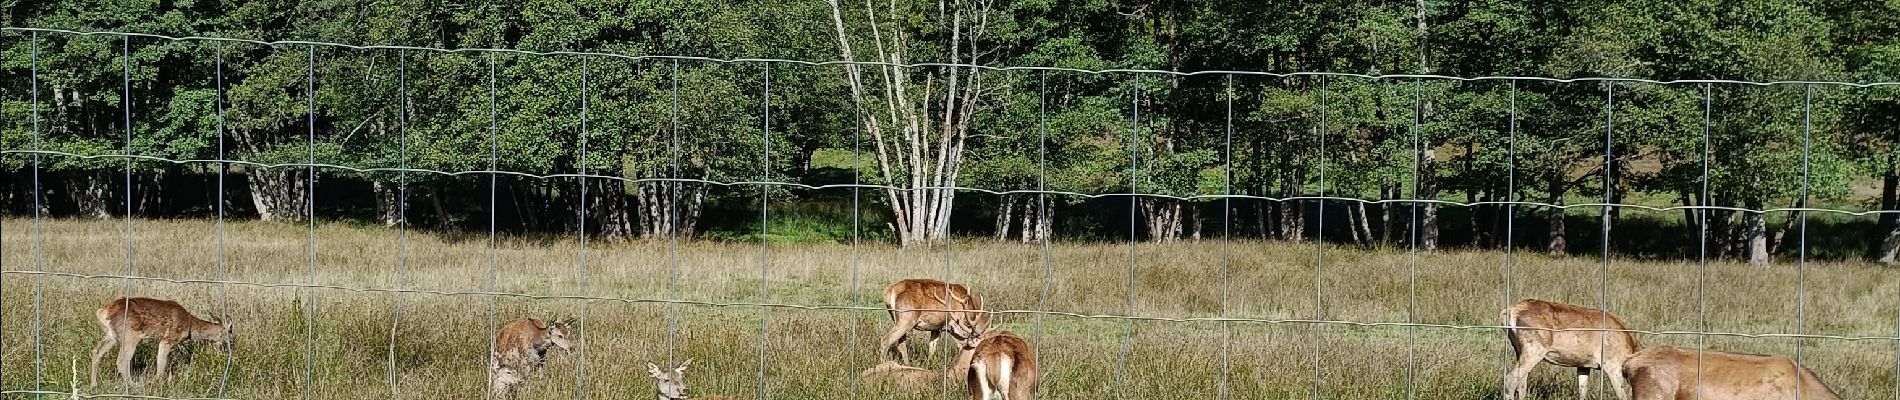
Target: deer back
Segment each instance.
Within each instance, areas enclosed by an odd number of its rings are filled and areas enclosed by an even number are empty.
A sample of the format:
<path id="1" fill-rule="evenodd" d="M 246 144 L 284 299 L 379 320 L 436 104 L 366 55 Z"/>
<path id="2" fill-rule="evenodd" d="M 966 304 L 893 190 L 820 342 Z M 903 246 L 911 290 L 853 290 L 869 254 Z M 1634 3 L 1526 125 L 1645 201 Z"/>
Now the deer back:
<path id="1" fill-rule="evenodd" d="M 1630 380 L 1634 396 L 1639 399 L 1692 399 L 1698 396 L 1698 383 L 1702 397 L 1723 398 L 1721 394 L 1732 394 L 1740 398 L 1795 398 L 1795 387 L 1800 386 L 1801 399 L 1834 400 L 1839 397 L 1810 370 L 1796 364 L 1789 358 L 1778 356 L 1745 354 L 1706 350 L 1700 351 L 1664 346 L 1642 350 L 1626 361 L 1624 374 Z"/>
<path id="2" fill-rule="evenodd" d="M 1628 330 L 1627 325 L 1617 316 L 1598 309 L 1526 298 L 1505 310 L 1505 325 L 1537 329 L 1516 330 L 1512 336 L 1517 340 L 1533 340 L 1554 348 L 1586 346 L 1593 350 L 1599 343 L 1607 346 L 1604 350 L 1605 358 L 1622 358 L 1641 350 L 1640 342 L 1629 332 L 1612 331 L 1606 332 L 1602 330 Z M 1585 329 L 1576 331 L 1551 331 L 1563 329 Z"/>
<path id="3" fill-rule="evenodd" d="M 181 339 L 193 332 L 206 329 L 208 325 L 215 328 L 218 324 L 198 319 L 181 305 L 173 301 L 148 298 L 126 298 L 108 302 L 99 309 L 97 315 L 101 324 L 117 332 L 135 332 L 149 336 L 160 336 L 170 339 Z"/>
<path id="4" fill-rule="evenodd" d="M 914 367 L 901 365 L 894 361 L 885 361 L 862 372 L 859 377 L 867 381 L 907 388 L 926 388 L 940 379 L 939 374 L 935 371 Z"/>
<path id="5" fill-rule="evenodd" d="M 503 325 L 496 334 L 493 351 L 502 364 L 514 364 L 519 362 L 528 361 L 521 358 L 533 355 L 537 356 L 543 343 L 547 341 L 547 322 L 532 318 L 521 318 Z"/>
<path id="6" fill-rule="evenodd" d="M 983 310 L 982 300 L 970 291 L 965 285 L 947 283 L 942 281 L 929 279 L 907 279 L 894 283 L 886 288 L 884 299 L 887 307 L 893 310 L 933 310 Z M 988 313 L 970 312 L 950 312 L 948 316 L 952 319 L 972 319 L 986 327 L 990 321 Z"/>

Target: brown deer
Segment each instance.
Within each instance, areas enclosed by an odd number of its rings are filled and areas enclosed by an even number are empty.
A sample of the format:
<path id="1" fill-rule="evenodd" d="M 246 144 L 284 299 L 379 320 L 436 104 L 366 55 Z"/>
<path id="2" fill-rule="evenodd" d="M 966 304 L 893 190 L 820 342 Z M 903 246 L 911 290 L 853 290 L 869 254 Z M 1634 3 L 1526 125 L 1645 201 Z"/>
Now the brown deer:
<path id="1" fill-rule="evenodd" d="M 649 375 L 658 381 L 658 400 L 684 400 L 688 399 L 709 400 L 736 400 L 727 396 L 719 396 L 689 397 L 684 375 L 692 360 L 688 359 L 677 367 L 670 370 L 663 370 L 657 365 L 651 362 L 646 363 Z"/>
<path id="2" fill-rule="evenodd" d="M 146 340 L 157 340 L 156 375 L 161 379 L 167 379 L 170 353 L 175 346 L 188 340 L 198 340 L 216 343 L 227 349 L 234 344 L 235 335 L 232 325 L 218 320 L 207 321 L 196 318 L 180 304 L 172 301 L 147 298 L 124 298 L 106 303 L 96 311 L 95 315 L 104 335 L 92 353 L 89 385 L 97 385 L 99 360 L 116 344 L 119 349 L 115 366 L 122 380 L 131 382 L 132 361 L 139 343 Z"/>
<path id="3" fill-rule="evenodd" d="M 1629 386 L 1623 375 L 1623 361 L 1640 349 L 1640 345 L 1620 318 L 1600 310 L 1527 298 L 1503 310 L 1502 317 L 1506 335 L 1515 351 L 1516 362 L 1503 380 L 1503 398 L 1507 400 L 1522 400 L 1527 394 L 1529 372 L 1541 362 L 1576 368 L 1580 398 L 1587 395 L 1589 374 L 1593 368 L 1603 370 L 1617 399 L 1630 400 Z M 1555 331 L 1546 329 L 1601 329 L 1605 330 Z"/>
<path id="4" fill-rule="evenodd" d="M 982 302 L 963 285 L 928 279 L 906 279 L 891 284 L 884 290 L 883 301 L 894 324 L 880 344 L 880 359 L 888 361 L 893 349 L 903 363 L 911 362 L 906 342 L 909 332 L 913 330 L 928 332 L 930 337 L 926 355 L 935 356 L 938 341 L 950 322 L 956 320 L 971 320 L 980 327 L 989 327 L 989 314 L 978 312 L 919 311 L 917 310 L 982 310 Z M 960 336 L 955 339 L 966 339 Z"/>
<path id="5" fill-rule="evenodd" d="M 894 361 L 888 360 L 862 372 L 859 377 L 865 381 L 880 385 L 887 385 L 909 390 L 915 390 L 927 388 L 941 380 L 938 372 L 921 368 L 901 365 Z"/>
<path id="6" fill-rule="evenodd" d="M 512 398 L 517 387 L 526 382 L 526 374 L 542 366 L 545 362 L 547 351 L 552 348 L 571 351 L 573 344 L 567 339 L 571 323 L 567 320 L 558 320 L 552 323 L 532 318 L 521 318 L 503 325 L 496 335 L 490 354 L 489 363 L 491 397 Z"/>
<path id="7" fill-rule="evenodd" d="M 989 400 L 995 398 L 1006 400 L 1034 400 L 1039 382 L 1039 377 L 1036 354 L 1027 341 L 1010 331 L 997 329 L 992 325 L 979 325 L 974 319 L 952 321 L 952 332 L 963 338 L 958 341 L 961 351 L 951 370 L 964 374 L 971 400 Z"/>
<path id="8" fill-rule="evenodd" d="M 1636 400 L 1748 400 L 1752 399 L 1771 400 L 1838 400 L 1838 396 L 1810 370 L 1785 357 L 1732 353 L 1704 350 L 1698 356 L 1698 351 L 1664 346 L 1639 351 L 1624 364 L 1624 372 Z"/>

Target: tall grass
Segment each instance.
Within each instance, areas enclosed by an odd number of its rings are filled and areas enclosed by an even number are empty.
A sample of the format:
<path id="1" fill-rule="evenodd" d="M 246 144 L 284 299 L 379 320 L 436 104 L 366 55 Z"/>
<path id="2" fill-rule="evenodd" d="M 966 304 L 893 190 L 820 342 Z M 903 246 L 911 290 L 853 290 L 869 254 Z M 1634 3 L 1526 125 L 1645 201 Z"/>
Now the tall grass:
<path id="1" fill-rule="evenodd" d="M 1515 254 L 1507 271 L 1503 253 L 1364 251 L 1288 243 L 1198 241 L 1133 245 L 1133 281 L 1127 280 L 1131 248 L 1124 244 L 1057 244 L 1045 266 L 1040 246 L 1007 243 L 961 242 L 911 248 L 823 243 L 728 242 L 685 242 L 677 250 L 678 287 L 672 287 L 675 256 L 669 242 L 588 242 L 586 281 L 580 280 L 580 246 L 570 238 L 503 237 L 493 254 L 497 291 L 524 293 L 737 302 L 873 306 L 884 283 L 913 276 L 969 283 L 995 309 L 1031 309 L 1041 303 L 1045 267 L 1053 271 L 1046 308 L 1064 312 L 1172 317 L 1234 317 L 1496 325 L 1499 311 L 1513 298 L 1532 297 L 1591 306 L 1605 302 L 1638 330 L 1711 331 L 1758 333 L 1800 332 L 1848 336 L 1894 336 L 1900 271 L 1854 262 L 1813 262 L 1805 266 L 1805 305 L 1797 325 L 1797 265 L 1760 268 L 1720 263 L 1662 262 L 1610 260 L 1606 277 L 1602 259 Z M 176 299 L 203 317 L 221 314 L 219 292 L 228 289 L 229 313 L 240 334 L 227 398 L 294 398 L 307 390 L 315 398 L 474 398 L 483 392 L 485 348 L 497 324 L 522 316 L 580 315 L 588 398 L 650 398 L 655 388 L 642 363 L 696 359 L 687 379 L 697 393 L 752 397 L 758 381 L 760 335 L 764 333 L 764 388 L 773 399 L 883 399 L 877 389 L 854 384 L 851 378 L 876 362 L 875 344 L 888 322 L 884 312 L 495 298 L 492 320 L 488 301 L 479 297 L 310 289 L 314 315 L 303 315 L 305 290 L 5 274 L 0 287 L 0 387 L 62 389 L 72 383 L 66 367 L 77 359 L 84 374 L 87 352 L 100 335 L 91 311 L 122 293 Z M 1303 324 L 1126 322 L 1121 320 L 1009 314 L 999 320 L 1039 347 L 1046 399 L 1213 398 L 1224 375 L 1235 399 L 1308 398 L 1404 398 L 1409 387 L 1419 399 L 1493 399 L 1510 351 L 1498 331 L 1487 329 L 1319 326 Z M 485 240 L 411 233 L 404 251 L 392 230 L 337 224 L 317 225 L 315 276 L 307 275 L 305 226 L 239 221 L 229 225 L 225 256 L 231 280 L 453 291 L 482 290 L 492 256 Z M 8 271 L 41 270 L 87 274 L 121 274 L 128 268 L 123 221 L 48 220 L 36 238 L 32 220 L 6 219 L 0 229 L 1 262 Z M 131 267 L 136 275 L 184 279 L 218 278 L 214 223 L 192 220 L 135 221 Z M 1848 399 L 1894 396 L 1895 343 L 1888 341 L 1800 340 L 1802 359 Z M 133 385 L 132 393 L 183 397 L 214 395 L 226 356 L 210 346 L 198 346 L 174 383 Z M 556 354 L 525 390 L 524 398 L 574 398 L 582 354 Z M 1797 340 L 1707 337 L 1707 347 L 1730 351 L 1792 355 Z M 1569 371 L 1544 366 L 1532 377 L 1539 398 L 1573 398 Z M 1124 334 L 1133 335 L 1125 382 L 1113 382 Z M 1698 336 L 1641 336 L 1646 345 L 1698 345 Z M 961 387 L 896 397 L 961 398 Z M 937 356 L 917 362 L 937 369 L 949 364 L 948 343 Z M 44 377 L 35 383 L 35 341 L 44 346 Z M 118 379 L 106 378 L 94 392 L 119 393 Z M 677 313 L 678 338 L 668 341 L 668 312 Z M 34 240 L 43 239 L 45 264 L 35 263 Z M 305 327 L 315 332 L 314 353 L 306 353 Z M 305 382 L 306 357 L 314 357 L 314 380 Z M 407 281 L 396 281 L 401 254 Z M 1230 369 L 1221 368 L 1223 350 L 1231 357 Z M 395 381 L 387 373 L 393 348 Z"/>

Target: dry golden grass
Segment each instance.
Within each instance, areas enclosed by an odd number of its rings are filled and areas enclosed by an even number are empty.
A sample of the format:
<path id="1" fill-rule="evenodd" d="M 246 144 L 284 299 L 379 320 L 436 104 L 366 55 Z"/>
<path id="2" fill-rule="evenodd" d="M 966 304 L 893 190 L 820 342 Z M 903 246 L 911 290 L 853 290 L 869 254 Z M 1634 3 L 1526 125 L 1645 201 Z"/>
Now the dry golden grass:
<path id="1" fill-rule="evenodd" d="M 586 392 L 590 398 L 652 398 L 655 388 L 642 363 L 696 359 L 687 377 L 696 393 L 753 397 L 759 372 L 760 320 L 766 324 L 764 388 L 776 399 L 884 398 L 851 380 L 876 362 L 875 342 L 888 323 L 883 311 L 823 311 L 495 298 L 490 320 L 490 298 L 229 286 L 229 311 L 240 333 L 228 398 L 294 397 L 308 389 L 314 398 L 474 398 L 484 389 L 484 357 L 493 326 L 514 317 L 586 314 L 579 331 L 586 360 Z M 1447 252 L 1413 257 L 1403 252 L 1325 248 L 1322 264 L 1312 244 L 1206 241 L 1135 246 L 1134 315 L 1180 317 L 1227 316 L 1279 319 L 1314 317 L 1316 291 L 1324 319 L 1386 322 L 1415 321 L 1493 326 L 1510 297 L 1530 297 L 1595 306 L 1603 289 L 1612 308 L 1638 330 L 1697 330 L 1696 263 L 1613 261 L 1604 280 L 1597 257 L 1557 258 L 1518 254 L 1507 279 L 1501 252 Z M 1223 347 L 1230 353 L 1232 399 L 1305 398 L 1314 390 L 1326 398 L 1403 398 L 1409 385 L 1420 399 L 1493 399 L 1510 351 L 1498 330 L 1473 329 L 1149 322 L 1007 315 L 1001 321 L 1040 347 L 1045 399 L 1214 398 L 1219 388 Z M 883 245 L 776 245 L 765 248 L 765 302 L 873 306 L 883 284 L 905 277 L 933 277 L 968 283 L 996 309 L 1036 309 L 1045 269 L 1040 246 L 1000 243 L 964 243 L 907 249 Z M 1900 270 L 1855 263 L 1807 264 L 1805 317 L 1796 326 L 1797 267 L 1791 263 L 1761 269 L 1720 262 L 1707 266 L 1707 322 L 1714 331 L 1758 333 L 1796 332 L 1850 336 L 1894 336 L 1900 295 Z M 99 334 L 91 311 L 123 292 L 179 300 L 203 317 L 217 314 L 222 286 L 5 274 L 0 369 L 6 390 L 33 389 L 35 339 L 44 346 L 43 388 L 61 390 L 70 383 L 68 364 L 84 360 Z M 304 226 L 241 221 L 229 225 L 225 254 L 232 280 L 377 288 L 397 287 L 398 239 L 393 230 L 330 224 L 317 226 L 315 274 L 309 275 Z M 580 247 L 570 238 L 504 238 L 493 255 L 498 291 L 555 295 L 576 294 L 626 298 L 667 298 L 672 255 L 669 242 L 589 242 L 586 288 L 579 278 Z M 35 263 L 32 220 L 6 219 L 0 235 L 5 269 L 120 275 L 128 269 L 122 221 L 49 220 L 43 225 L 44 265 Z M 1048 309 L 1091 314 L 1127 314 L 1129 247 L 1123 243 L 1054 245 Z M 678 246 L 678 298 L 720 302 L 758 302 L 762 251 L 759 244 L 688 242 Z M 188 221 L 136 221 L 131 268 L 136 275 L 172 278 L 218 278 L 215 223 Z M 1895 395 L 1895 342 L 1807 340 L 1802 358 L 1846 398 L 1869 399 Z M 451 291 L 482 290 L 490 263 L 486 238 L 410 234 L 405 287 Z M 131 387 L 135 393 L 181 397 L 214 395 L 226 359 L 221 351 L 201 345 L 176 382 Z M 581 354 L 556 354 L 525 390 L 523 398 L 573 398 Z M 1708 337 L 1708 348 L 1792 355 L 1796 340 Z M 1540 398 L 1572 398 L 1568 371 L 1544 366 L 1533 377 L 1533 392 Z M 1124 331 L 1134 329 L 1125 382 L 1113 382 Z M 1697 345 L 1697 336 L 1642 336 L 1645 345 Z M 961 398 L 960 386 L 908 398 Z M 678 341 L 668 342 L 668 309 L 678 312 Z M 947 341 L 938 356 L 920 362 L 939 369 L 949 363 Z M 394 383 L 388 374 L 392 320 L 396 325 Z M 95 391 L 117 393 L 121 383 L 108 377 Z M 1231 276 L 1223 278 L 1223 249 L 1231 250 Z M 305 362 L 314 361 L 314 381 L 305 384 Z M 305 294 L 316 318 L 304 323 Z M 36 311 L 45 325 L 34 330 Z M 36 286 L 44 300 L 34 307 Z"/>

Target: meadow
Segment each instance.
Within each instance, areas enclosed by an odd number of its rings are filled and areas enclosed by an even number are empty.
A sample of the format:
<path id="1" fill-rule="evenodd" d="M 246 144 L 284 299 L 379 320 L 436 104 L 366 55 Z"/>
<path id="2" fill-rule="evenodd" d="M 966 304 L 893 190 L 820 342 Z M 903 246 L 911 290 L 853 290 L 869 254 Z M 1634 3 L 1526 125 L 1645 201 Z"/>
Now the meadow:
<path id="1" fill-rule="evenodd" d="M 1040 245 L 971 240 L 905 249 L 887 244 L 771 243 L 720 241 L 577 241 L 575 236 L 501 236 L 491 252 L 486 235 L 421 233 L 342 223 L 298 224 L 230 222 L 220 249 L 217 223 L 205 220 L 134 220 L 129 244 L 124 220 L 47 220 L 1 219 L 0 376 L 4 390 L 68 390 L 78 364 L 81 391 L 179 397 L 476 399 L 484 389 L 484 355 L 495 326 L 516 317 L 580 316 L 578 352 L 554 355 L 521 398 L 653 398 L 654 388 L 643 363 L 695 360 L 687 375 L 695 395 L 723 394 L 752 399 L 759 389 L 775 399 L 964 398 L 960 384 L 925 393 L 896 393 L 855 381 L 858 372 L 876 363 L 875 341 L 889 325 L 885 311 L 626 302 L 605 299 L 671 299 L 715 303 L 758 303 L 877 307 L 881 287 L 900 278 L 925 277 L 970 284 L 992 309 L 1179 318 L 1212 316 L 1496 326 L 1500 309 L 1518 297 L 1609 307 L 1637 330 L 1894 337 L 1900 297 L 1900 270 L 1856 261 L 1780 262 L 1760 268 L 1729 262 L 1607 260 L 1591 255 L 1556 258 L 1524 252 L 1365 250 L 1302 243 L 1204 240 L 1167 243 L 1067 243 Z M 1181 398 L 1346 398 L 1495 399 L 1510 349 L 1497 329 L 1246 322 L 1167 322 L 1006 313 L 999 321 L 1039 347 L 1044 399 Z M 121 385 L 107 364 L 95 389 L 83 383 L 89 348 L 100 338 L 92 310 L 125 293 L 178 300 L 203 318 L 228 313 L 240 335 L 230 362 L 215 346 L 195 346 L 171 384 Z M 1895 341 L 1643 335 L 1645 346 L 1672 345 L 1783 355 L 1796 354 L 1846 399 L 1900 397 Z M 582 300 L 190 283 L 30 274 L 16 271 L 228 280 L 261 283 L 595 297 Z M 1573 398 L 1571 370 L 1543 365 L 1531 379 L 1536 398 Z M 941 370 L 954 350 L 946 340 L 937 355 L 916 363 Z M 1599 374 L 1592 398 L 1609 398 Z M 1125 335 L 1132 333 L 1124 365 L 1117 379 Z M 923 334 L 913 334 L 913 354 L 923 354 Z"/>

